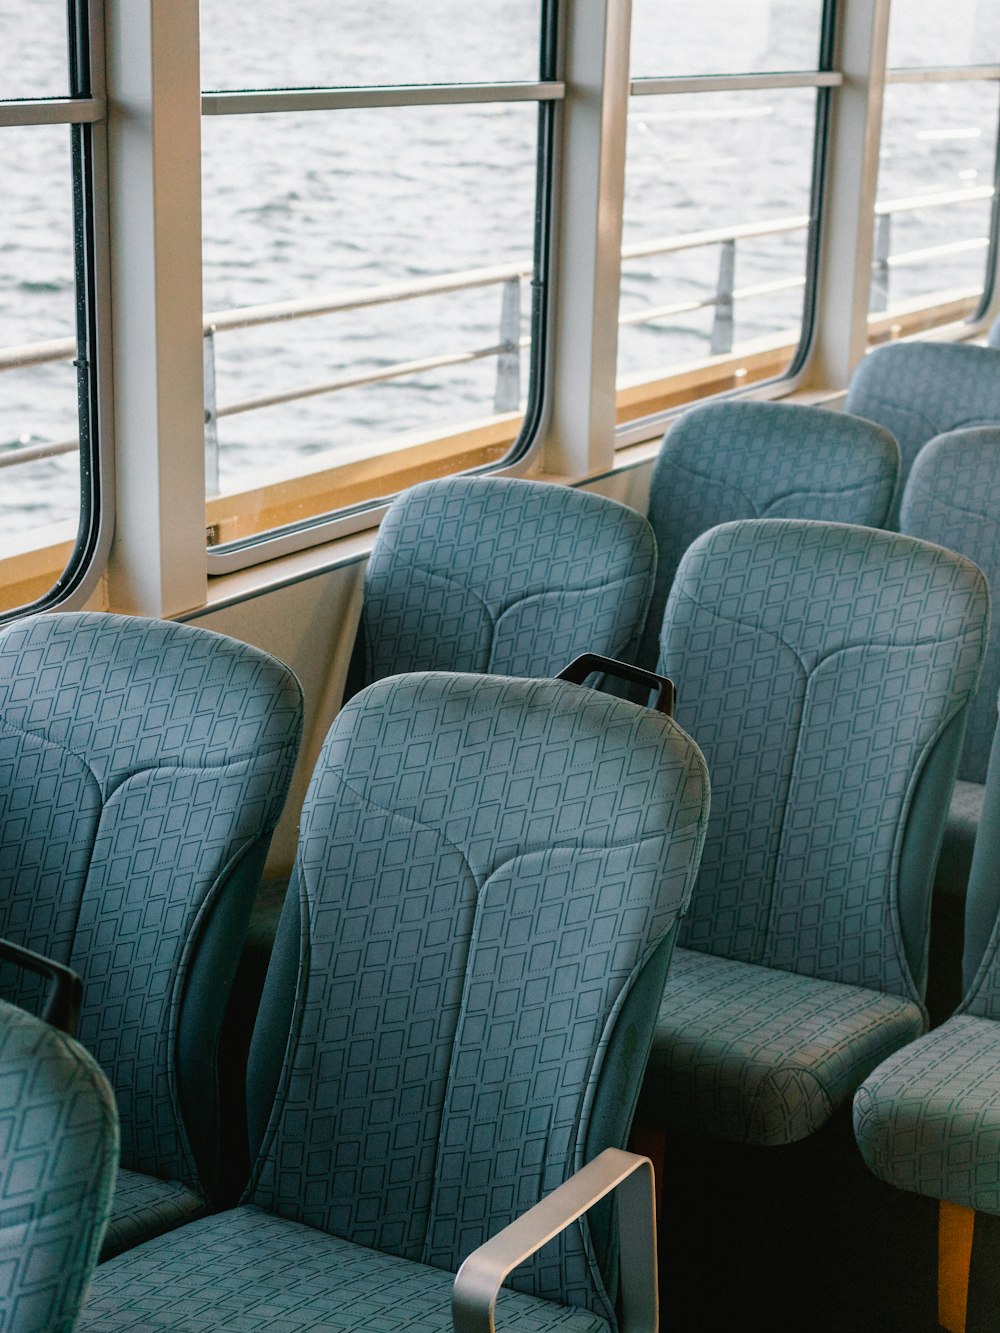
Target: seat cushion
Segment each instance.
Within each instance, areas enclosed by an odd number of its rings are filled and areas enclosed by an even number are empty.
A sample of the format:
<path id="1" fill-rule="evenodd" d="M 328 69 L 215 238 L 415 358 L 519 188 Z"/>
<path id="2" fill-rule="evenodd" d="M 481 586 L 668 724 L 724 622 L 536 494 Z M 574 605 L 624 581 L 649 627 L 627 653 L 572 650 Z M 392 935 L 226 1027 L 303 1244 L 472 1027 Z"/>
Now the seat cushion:
<path id="1" fill-rule="evenodd" d="M 119 1169 L 112 1205 L 112 1209 L 101 1252 L 101 1262 L 144 1241 L 157 1236 L 203 1215 L 207 1210 L 206 1201 L 178 1181 L 165 1181 L 133 1171 Z"/>
<path id="2" fill-rule="evenodd" d="M 883 1063 L 866 1080 L 856 1095 L 854 1111 L 855 1132 L 864 1160 L 875 1174 L 898 1187 L 1000 1215 L 1000 1022 L 961 1013 Z"/>
<path id="3" fill-rule="evenodd" d="M 369 1250 L 251 1207 L 242 1207 L 194 1223 L 122 1255 L 98 1268 L 77 1331 L 176 1329 L 190 1333 L 227 1328 L 274 1333 L 303 1333 L 307 1330 L 426 1333 L 450 1333 L 453 1274 Z M 497 1328 L 527 1333 L 610 1333 L 608 1324 L 596 1315 L 504 1290 L 497 1303 Z"/>
<path id="4" fill-rule="evenodd" d="M 982 784 L 963 781 L 957 781 L 951 801 L 934 884 L 935 894 L 943 894 L 964 900 L 966 892 L 974 845 L 982 813 L 985 788 Z"/>
<path id="5" fill-rule="evenodd" d="M 921 1033 L 925 1023 L 919 1006 L 900 997 L 678 948 L 675 952 L 659 1015 L 640 1114 L 668 1127 L 728 1140 L 766 1145 L 786 1144 L 805 1138 L 823 1125 L 882 1059 Z"/>

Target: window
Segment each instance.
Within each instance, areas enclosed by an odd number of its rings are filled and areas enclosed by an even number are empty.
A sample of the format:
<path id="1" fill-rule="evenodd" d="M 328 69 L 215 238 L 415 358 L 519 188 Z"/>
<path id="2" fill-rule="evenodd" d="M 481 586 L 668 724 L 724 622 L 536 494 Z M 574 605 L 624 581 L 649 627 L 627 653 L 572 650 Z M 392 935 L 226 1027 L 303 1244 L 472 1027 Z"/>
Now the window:
<path id="1" fill-rule="evenodd" d="M 668 404 L 683 375 L 696 395 L 711 379 L 717 389 L 787 373 L 804 352 L 810 328 L 808 295 L 811 284 L 818 197 L 817 156 L 829 87 L 839 81 L 829 70 L 829 38 L 822 4 L 756 0 L 749 5 L 723 0 L 699 7 L 635 0 L 632 39 L 632 78 L 627 144 L 619 347 L 619 416 L 625 420 L 646 417 Z M 718 364 L 735 358 L 730 379 L 719 378 Z"/>
<path id="2" fill-rule="evenodd" d="M 231 5 L 202 0 L 203 81 L 215 90 L 203 99 L 203 259 L 206 336 L 206 470 L 210 543 L 227 546 L 369 503 L 426 476 L 498 463 L 528 445 L 538 408 L 547 180 L 539 172 L 551 132 L 551 103 L 562 94 L 553 70 L 551 4 L 533 0 L 472 6 L 441 0 L 419 6 L 311 4 L 284 13 L 248 3 L 230 26 Z"/>
<path id="3" fill-rule="evenodd" d="M 0 103 L 0 172 L 5 200 L 0 219 L 0 611 L 61 601 L 86 578 L 98 537 L 96 426 L 95 226 L 92 194 L 93 124 L 103 112 L 89 85 L 89 17 L 86 5 L 44 0 L 29 5 L 0 0 L 0 25 L 4 34 L 4 93 L 13 95 Z"/>

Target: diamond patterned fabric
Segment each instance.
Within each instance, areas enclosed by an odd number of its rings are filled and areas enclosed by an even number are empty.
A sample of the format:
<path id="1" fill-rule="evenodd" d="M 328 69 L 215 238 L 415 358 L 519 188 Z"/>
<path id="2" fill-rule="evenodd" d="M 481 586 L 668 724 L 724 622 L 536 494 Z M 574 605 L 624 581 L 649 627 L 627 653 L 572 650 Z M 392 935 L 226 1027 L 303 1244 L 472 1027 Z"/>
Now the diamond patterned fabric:
<path id="1" fill-rule="evenodd" d="M 683 553 L 696 537 L 719 523 L 747 518 L 799 517 L 883 527 L 893 499 L 899 467 L 899 449 L 887 430 L 845 413 L 785 403 L 736 402 L 708 404 L 685 413 L 667 433 L 652 474 L 648 515 L 656 537 L 658 558 L 656 578 L 638 664 L 655 670 L 659 637 L 667 596 Z"/>
<path id="2" fill-rule="evenodd" d="M 845 411 L 886 426 L 898 442 L 901 455 L 901 480 L 905 483 L 917 453 L 927 441 L 940 434 L 964 427 L 1000 424 L 1000 351 L 971 345 L 924 342 L 900 342 L 877 347 L 864 358 L 853 374 L 845 402 Z"/>
<path id="3" fill-rule="evenodd" d="M 915 978 L 922 969 L 930 870 L 920 864 L 911 883 L 899 882 L 906 823 L 919 777 L 940 734 L 974 694 L 986 636 L 988 593 L 982 574 L 968 560 L 912 539 L 867 528 L 789 520 L 751 520 L 718 527 L 696 541 L 682 561 L 667 608 L 659 668 L 679 683 L 678 717 L 704 751 L 713 780 L 712 812 L 699 882 L 679 942 L 692 949 L 920 1000 Z M 908 957 L 903 927 L 910 919 L 921 922 Z"/>
<path id="4" fill-rule="evenodd" d="M 106 1071 L 117 1096 L 122 1125 L 122 1155 L 127 1167 L 199 1188 L 198 1174 L 181 1111 L 180 1067 L 189 1049 L 202 1067 L 210 1060 L 225 990 L 217 981 L 223 960 L 199 953 L 228 879 L 269 836 L 280 813 L 297 748 L 301 714 L 301 694 L 291 672 L 262 652 L 194 627 L 92 613 L 64 613 L 20 621 L 0 632 L 0 934 L 72 966 L 83 978 L 85 996 L 78 1035 Z M 34 986 L 4 970 L 0 980 L 2 995 L 24 1005 L 38 1001 Z M 203 961 L 215 979 L 204 990 L 194 970 Z"/>
<path id="5" fill-rule="evenodd" d="M 899 1187 L 1000 1215 L 1000 1022 L 962 1012 L 882 1064 L 858 1091 L 854 1108 L 855 1134 L 864 1159 L 876 1175 Z"/>
<path id="6" fill-rule="evenodd" d="M 298 864 L 306 964 L 285 1068 L 250 1198 L 257 1205 L 364 1246 L 453 1271 L 472 1249 L 578 1168 L 605 1052 L 638 973 L 686 904 L 704 834 L 708 787 L 701 755 L 671 719 L 608 696 L 560 682 L 429 673 L 389 678 L 370 687 L 345 706 L 329 734 L 303 810 Z M 605 1312 L 606 1304 L 583 1231 L 574 1227 L 519 1279 L 533 1294 Z M 610 1093 L 627 1101 L 637 1091 L 649 1041 L 636 1029 L 620 1084 Z"/>
<path id="7" fill-rule="evenodd" d="M 655 541 L 647 521 L 633 510 L 598 495 L 546 483 L 495 477 L 453 477 L 420 484 L 396 499 L 385 516 L 367 568 L 362 626 L 366 683 L 398 672 L 441 669 L 542 677 L 554 675 L 579 653 L 590 651 L 631 662 L 648 603 L 656 559 Z"/>
<path id="8" fill-rule="evenodd" d="M 770 1146 L 795 1142 L 818 1130 L 840 1106 L 847 1104 L 859 1083 L 885 1056 L 923 1032 L 923 1013 L 917 1004 L 866 989 L 676 949 L 668 977 L 643 1094 L 643 1116 L 689 1133 Z"/>
<path id="9" fill-rule="evenodd" d="M 70 1333 L 96 1260 L 113 1190 L 118 1149 L 117 1120 L 112 1092 L 91 1057 L 73 1040 L 17 1008 L 0 1001 L 0 1326 L 8 1333 Z"/>
<path id="10" fill-rule="evenodd" d="M 177 1181 L 166 1181 L 131 1171 L 119 1170 L 115 1189 L 113 1214 L 110 1219 L 101 1250 L 102 1261 L 135 1245 L 147 1237 L 161 1234 L 197 1218 L 208 1210 L 205 1200 Z"/>
<path id="11" fill-rule="evenodd" d="M 901 506 L 900 531 L 954 550 L 974 561 L 985 574 L 996 602 L 1000 587 L 1000 428 L 980 428 L 953 432 L 932 440 L 922 449 L 914 463 Z M 1000 624 L 993 622 L 979 688 L 971 709 L 959 777 L 967 782 L 984 783 L 997 714 L 997 696 L 1000 689 Z"/>
<path id="12" fill-rule="evenodd" d="M 194 1223 L 100 1266 L 79 1325 L 80 1333 L 145 1333 L 156 1328 L 211 1333 L 224 1327 L 247 1333 L 381 1333 L 396 1329 L 414 1333 L 451 1333 L 451 1274 L 367 1250 L 249 1206 Z M 497 1300 L 497 1333 L 608 1333 L 609 1324 L 597 1316 L 505 1290 Z"/>

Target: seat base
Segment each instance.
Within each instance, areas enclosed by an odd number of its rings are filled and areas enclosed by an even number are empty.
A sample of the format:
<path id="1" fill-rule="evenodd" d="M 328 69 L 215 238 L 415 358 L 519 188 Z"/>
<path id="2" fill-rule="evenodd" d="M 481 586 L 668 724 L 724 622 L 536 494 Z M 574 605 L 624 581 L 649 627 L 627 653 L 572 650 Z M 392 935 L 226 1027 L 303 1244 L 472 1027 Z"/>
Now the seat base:
<path id="1" fill-rule="evenodd" d="M 97 1269 L 77 1332 L 173 1330 L 198 1333 L 237 1327 L 244 1333 L 304 1333 L 311 1330 L 340 1333 L 450 1333 L 453 1274 L 363 1248 L 248 1205 L 201 1220 L 122 1255 Z M 610 1333 L 607 1322 L 595 1315 L 504 1290 L 497 1304 L 497 1329 L 531 1333 Z"/>
<path id="2" fill-rule="evenodd" d="M 112 1209 L 100 1256 L 101 1262 L 204 1215 L 209 1210 L 206 1201 L 178 1181 L 163 1181 L 151 1176 L 120 1168 L 112 1203 Z"/>

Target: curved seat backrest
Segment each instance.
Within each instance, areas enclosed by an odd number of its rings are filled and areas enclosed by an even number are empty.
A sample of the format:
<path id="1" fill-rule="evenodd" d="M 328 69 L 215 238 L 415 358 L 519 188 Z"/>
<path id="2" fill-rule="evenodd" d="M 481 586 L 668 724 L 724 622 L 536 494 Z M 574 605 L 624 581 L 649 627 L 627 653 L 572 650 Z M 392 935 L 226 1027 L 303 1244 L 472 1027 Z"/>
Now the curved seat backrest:
<path id="1" fill-rule="evenodd" d="M 0 1326 L 8 1333 L 71 1333 L 97 1260 L 114 1186 L 118 1149 L 117 1116 L 111 1090 L 92 1058 L 74 1040 L 20 1009 L 0 1001 L 0 1312 Z"/>
<path id="2" fill-rule="evenodd" d="M 1000 588 L 1000 427 L 982 427 L 948 433 L 932 440 L 917 454 L 901 504 L 900 531 L 954 550 L 972 560 L 986 574 L 995 605 Z M 958 776 L 967 782 L 984 783 L 997 716 L 997 695 L 1000 688 L 1000 622 L 993 620 L 978 693 L 971 707 L 965 744 Z"/>
<path id="3" fill-rule="evenodd" d="M 863 359 L 852 376 L 845 403 L 845 410 L 885 426 L 895 437 L 901 452 L 901 480 L 904 484 L 920 447 L 933 437 L 959 428 L 1000 424 L 1000 350 L 968 344 L 913 342 L 888 344 L 876 348 Z"/>
<path id="4" fill-rule="evenodd" d="M 222 636 L 193 627 L 96 613 L 58 613 L 17 622 L 0 632 L 0 935 L 72 967 L 83 978 L 84 1000 L 77 1036 L 101 1063 L 119 1102 L 124 1166 L 198 1187 L 217 1144 L 214 1057 L 218 1028 L 266 849 L 287 791 L 301 724 L 301 694 L 293 675 L 272 657 Z M 2 997 L 30 1008 L 38 1003 L 39 982 L 0 968 Z"/>
<path id="5" fill-rule="evenodd" d="M 248 1202 L 365 1246 L 453 1271 L 470 1251 L 629 1128 L 677 922 L 688 898 L 704 834 L 708 795 L 707 775 L 698 749 L 670 718 L 607 695 L 561 682 L 419 672 L 377 682 L 346 704 L 327 738 L 305 802 L 295 878 L 272 959 L 251 1055 L 251 1120 L 271 1115 Z M 560 1253 L 524 1270 L 517 1283 L 549 1298 L 607 1308 L 581 1229 L 559 1242 Z M 289 997 L 294 996 L 291 1037 L 272 1110 L 266 1065 L 285 1051 Z"/>
<path id="6" fill-rule="evenodd" d="M 649 599 L 656 560 L 655 543 L 647 521 L 635 511 L 599 495 L 542 482 L 494 477 L 451 477 L 420 484 L 395 499 L 384 518 L 366 571 L 363 613 L 348 692 L 389 675 L 412 670 L 471 671 L 520 676 L 553 676 L 577 654 L 590 651 L 631 662 Z"/>
<path id="7" fill-rule="evenodd" d="M 708 404 L 686 413 L 668 430 L 652 474 L 648 515 L 656 537 L 658 557 L 656 578 L 638 664 L 654 670 L 666 599 L 683 553 L 697 536 L 720 523 L 747 518 L 801 518 L 882 526 L 892 506 L 899 470 L 899 450 L 888 430 L 848 414 L 802 405 L 742 401 Z"/>
<path id="8" fill-rule="evenodd" d="M 985 790 L 981 818 L 977 832 L 969 875 L 965 916 L 965 937 L 963 957 L 963 1000 L 959 1011 L 1000 1021 L 1000 844 L 1000 728 L 996 728 L 985 780 Z"/>
<path id="9" fill-rule="evenodd" d="M 665 616 L 660 665 L 678 684 L 678 719 L 704 750 L 713 782 L 712 812 L 700 878 L 679 942 L 696 950 L 919 999 L 924 983 L 930 882 L 948 804 L 967 706 L 976 688 L 986 638 L 988 590 L 980 570 L 960 556 L 903 536 L 861 527 L 792 520 L 751 520 L 717 527 L 696 541 L 681 561 Z"/>

